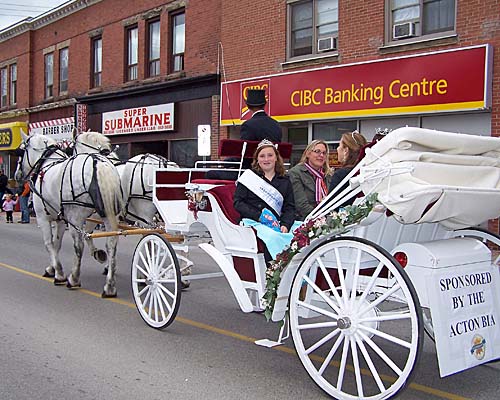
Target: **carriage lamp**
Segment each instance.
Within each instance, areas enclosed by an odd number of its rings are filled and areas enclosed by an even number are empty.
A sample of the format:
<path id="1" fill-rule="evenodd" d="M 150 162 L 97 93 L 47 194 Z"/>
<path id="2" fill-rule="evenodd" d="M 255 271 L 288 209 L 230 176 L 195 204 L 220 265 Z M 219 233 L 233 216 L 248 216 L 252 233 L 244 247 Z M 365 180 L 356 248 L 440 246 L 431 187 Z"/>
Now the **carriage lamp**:
<path id="1" fill-rule="evenodd" d="M 204 190 L 200 189 L 198 185 L 190 184 L 192 185 L 186 185 L 187 190 L 186 194 L 188 198 L 188 208 L 194 212 L 196 218 L 196 212 L 199 210 L 204 210 L 207 206 L 207 200 L 204 196 L 205 194 Z"/>

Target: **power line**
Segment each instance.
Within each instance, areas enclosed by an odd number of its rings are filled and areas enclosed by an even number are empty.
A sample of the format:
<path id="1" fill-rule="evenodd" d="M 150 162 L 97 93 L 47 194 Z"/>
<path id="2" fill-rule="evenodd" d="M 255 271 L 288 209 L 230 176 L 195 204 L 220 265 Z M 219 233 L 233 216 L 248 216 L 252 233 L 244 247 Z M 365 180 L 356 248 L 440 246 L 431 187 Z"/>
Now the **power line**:
<path id="1" fill-rule="evenodd" d="M 33 8 L 48 9 L 52 8 L 52 6 L 48 6 L 30 5 L 22 4 L 8 3 L 4 3 L 0 2 L 0 7 L 6 6 L 10 6 L 24 8 Z"/>

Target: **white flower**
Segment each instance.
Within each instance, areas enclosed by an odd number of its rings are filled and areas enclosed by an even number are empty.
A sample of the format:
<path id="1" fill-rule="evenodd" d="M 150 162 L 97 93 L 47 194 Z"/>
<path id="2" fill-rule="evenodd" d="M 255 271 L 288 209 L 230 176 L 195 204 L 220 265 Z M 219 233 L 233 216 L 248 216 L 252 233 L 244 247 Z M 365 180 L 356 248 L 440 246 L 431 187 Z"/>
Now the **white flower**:
<path id="1" fill-rule="evenodd" d="M 326 224 L 326 219 L 325 217 L 321 217 L 314 221 L 313 227 L 318 228 L 320 228 Z"/>
<path id="2" fill-rule="evenodd" d="M 298 249 L 298 243 L 294 241 L 291 245 L 291 250 L 293 251 L 297 251 Z"/>

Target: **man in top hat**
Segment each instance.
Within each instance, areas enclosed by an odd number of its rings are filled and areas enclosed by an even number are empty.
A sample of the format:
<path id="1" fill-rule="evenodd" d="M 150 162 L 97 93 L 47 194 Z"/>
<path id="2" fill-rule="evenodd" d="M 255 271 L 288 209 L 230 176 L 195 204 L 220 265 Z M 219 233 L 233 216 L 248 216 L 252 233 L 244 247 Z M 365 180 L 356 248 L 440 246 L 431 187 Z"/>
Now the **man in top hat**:
<path id="1" fill-rule="evenodd" d="M 241 127 L 240 136 L 242 140 L 260 141 L 264 139 L 267 139 L 274 142 L 282 142 L 282 131 L 277 121 L 268 116 L 264 110 L 264 107 L 266 103 L 265 90 L 249 89 L 247 93 L 246 103 L 250 111 L 253 113 L 251 118 L 243 123 Z"/>

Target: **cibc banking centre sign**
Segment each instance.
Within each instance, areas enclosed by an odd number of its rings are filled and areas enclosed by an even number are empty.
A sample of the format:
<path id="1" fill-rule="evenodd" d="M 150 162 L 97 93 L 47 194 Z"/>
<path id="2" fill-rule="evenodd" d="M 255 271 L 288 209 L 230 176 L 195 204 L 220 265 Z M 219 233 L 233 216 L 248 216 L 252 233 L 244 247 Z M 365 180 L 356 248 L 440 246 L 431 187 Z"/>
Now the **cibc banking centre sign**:
<path id="1" fill-rule="evenodd" d="M 491 107 L 492 72 L 492 48 L 489 44 L 471 47 L 405 56 L 351 64 L 324 67 L 312 70 L 296 71 L 223 83 L 221 90 L 221 125 L 240 124 L 251 117 L 245 102 L 248 89 L 265 89 L 267 99 L 266 112 L 280 122 L 316 120 L 335 118 L 343 118 L 450 112 L 473 110 L 484 110 Z"/>
<path id="2" fill-rule="evenodd" d="M 102 124 L 103 134 L 107 135 L 118 134 L 129 134 L 146 132 L 174 130 L 174 103 L 158 105 L 126 109 L 103 113 L 102 116 Z"/>

